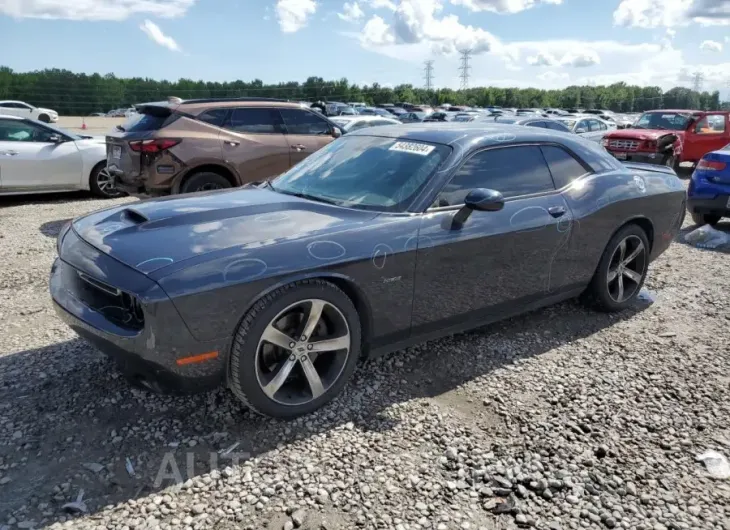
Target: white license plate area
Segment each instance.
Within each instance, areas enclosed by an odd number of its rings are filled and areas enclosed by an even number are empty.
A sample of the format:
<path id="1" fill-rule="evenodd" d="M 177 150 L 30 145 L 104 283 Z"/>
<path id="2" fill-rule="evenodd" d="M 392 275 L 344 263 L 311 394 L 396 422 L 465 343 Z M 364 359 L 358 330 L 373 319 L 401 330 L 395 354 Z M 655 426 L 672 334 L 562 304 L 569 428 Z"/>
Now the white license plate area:
<path id="1" fill-rule="evenodd" d="M 627 153 L 623 152 L 615 152 L 613 153 L 615 157 L 616 158 L 620 160 L 627 160 Z"/>
<path id="2" fill-rule="evenodd" d="M 114 159 L 120 159 L 121 157 L 121 146 L 112 146 L 112 151 L 111 151 L 113 160 Z"/>

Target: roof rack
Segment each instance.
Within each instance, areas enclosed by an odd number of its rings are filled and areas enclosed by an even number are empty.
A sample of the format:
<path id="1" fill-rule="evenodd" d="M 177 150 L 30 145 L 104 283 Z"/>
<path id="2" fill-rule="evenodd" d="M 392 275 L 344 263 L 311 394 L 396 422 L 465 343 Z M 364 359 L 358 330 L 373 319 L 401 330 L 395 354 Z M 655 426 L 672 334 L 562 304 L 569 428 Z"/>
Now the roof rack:
<path id="1" fill-rule="evenodd" d="M 233 98 L 209 98 L 191 99 L 183 100 L 181 104 L 217 103 L 215 102 L 237 102 L 256 101 L 279 102 L 288 102 L 291 100 L 271 98 L 261 97 L 235 97 Z"/>

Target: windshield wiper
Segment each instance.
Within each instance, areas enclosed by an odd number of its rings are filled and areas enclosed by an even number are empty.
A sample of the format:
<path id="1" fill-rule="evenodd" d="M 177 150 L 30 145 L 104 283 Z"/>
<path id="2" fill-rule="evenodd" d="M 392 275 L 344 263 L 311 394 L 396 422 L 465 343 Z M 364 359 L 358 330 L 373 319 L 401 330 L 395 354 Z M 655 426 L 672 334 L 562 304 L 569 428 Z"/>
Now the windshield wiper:
<path id="1" fill-rule="evenodd" d="M 300 198 L 333 205 L 339 205 L 340 203 L 334 200 L 322 197 L 301 192 L 297 192 L 279 189 L 275 189 L 271 187 L 276 191 L 283 194 L 294 196 Z"/>

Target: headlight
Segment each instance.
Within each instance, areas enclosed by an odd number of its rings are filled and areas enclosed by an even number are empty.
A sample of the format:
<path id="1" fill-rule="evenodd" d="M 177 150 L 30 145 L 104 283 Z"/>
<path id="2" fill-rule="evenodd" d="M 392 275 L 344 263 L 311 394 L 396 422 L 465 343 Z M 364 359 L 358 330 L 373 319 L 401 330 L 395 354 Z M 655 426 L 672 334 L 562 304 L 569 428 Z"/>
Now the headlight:
<path id="1" fill-rule="evenodd" d="M 71 227 L 72 223 L 71 221 L 67 221 L 61 228 L 57 237 L 57 255 L 60 256 L 60 252 L 63 239 Z"/>

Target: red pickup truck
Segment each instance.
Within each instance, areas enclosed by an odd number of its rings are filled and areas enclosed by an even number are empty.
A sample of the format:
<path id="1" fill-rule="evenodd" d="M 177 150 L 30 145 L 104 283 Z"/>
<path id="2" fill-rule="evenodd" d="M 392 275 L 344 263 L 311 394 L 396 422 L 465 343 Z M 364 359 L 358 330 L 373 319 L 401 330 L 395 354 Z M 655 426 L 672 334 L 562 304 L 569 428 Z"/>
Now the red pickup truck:
<path id="1" fill-rule="evenodd" d="M 631 128 L 610 131 L 602 140 L 602 145 L 619 160 L 665 165 L 674 168 L 677 172 L 680 163 L 690 162 L 695 166 L 705 154 L 730 144 L 729 111 L 659 110 L 644 112 Z"/>

